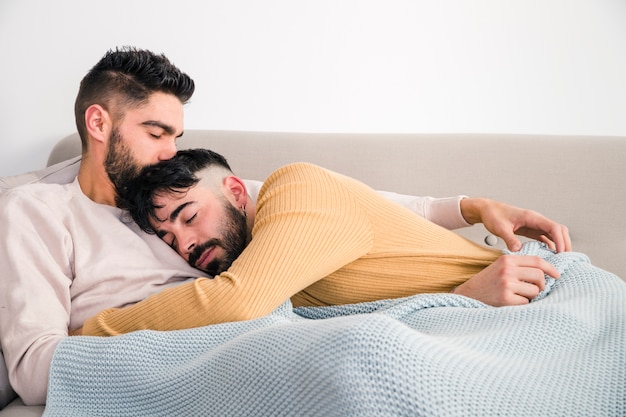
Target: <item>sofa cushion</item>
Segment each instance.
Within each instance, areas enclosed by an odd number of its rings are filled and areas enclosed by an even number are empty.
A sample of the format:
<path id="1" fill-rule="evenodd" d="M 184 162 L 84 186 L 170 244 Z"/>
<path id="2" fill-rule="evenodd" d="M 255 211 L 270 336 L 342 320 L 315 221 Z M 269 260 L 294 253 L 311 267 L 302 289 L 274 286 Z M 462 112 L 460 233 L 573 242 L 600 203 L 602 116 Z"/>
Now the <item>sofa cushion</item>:
<path id="1" fill-rule="evenodd" d="M 68 160 L 60 162 L 51 166 L 38 170 L 12 176 L 0 177 L 0 194 L 11 188 L 18 186 L 37 182 L 65 184 L 71 182 L 76 177 L 80 163 L 80 157 L 75 157 Z"/>

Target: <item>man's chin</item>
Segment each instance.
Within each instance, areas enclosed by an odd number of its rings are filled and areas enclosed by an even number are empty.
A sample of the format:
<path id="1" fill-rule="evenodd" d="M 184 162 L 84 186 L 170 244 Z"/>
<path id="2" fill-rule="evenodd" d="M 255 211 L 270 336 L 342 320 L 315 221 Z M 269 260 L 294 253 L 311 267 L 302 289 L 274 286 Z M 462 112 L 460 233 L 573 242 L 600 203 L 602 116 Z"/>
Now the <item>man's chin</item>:
<path id="1" fill-rule="evenodd" d="M 190 265 L 193 267 L 207 274 L 207 275 L 212 277 L 220 274 L 228 269 L 228 267 L 224 267 L 220 262 L 214 260 L 209 263 L 206 267 L 200 267 L 196 265 Z"/>

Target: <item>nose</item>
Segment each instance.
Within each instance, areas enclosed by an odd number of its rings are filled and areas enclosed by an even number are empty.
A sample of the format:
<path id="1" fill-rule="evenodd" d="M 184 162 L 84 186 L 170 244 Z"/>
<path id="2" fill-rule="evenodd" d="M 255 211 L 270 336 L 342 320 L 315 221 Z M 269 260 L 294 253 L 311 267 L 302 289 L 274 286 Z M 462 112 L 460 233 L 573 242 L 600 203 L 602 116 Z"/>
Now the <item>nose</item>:
<path id="1" fill-rule="evenodd" d="M 159 153 L 159 161 L 169 160 L 175 155 L 177 151 L 175 138 L 173 138 L 164 140 L 162 147 Z"/>
<path id="2" fill-rule="evenodd" d="M 196 240 L 191 234 L 187 233 L 188 234 L 182 234 L 177 237 L 179 244 L 177 247 L 177 252 L 186 260 L 188 260 L 190 255 L 195 248 L 197 244 Z"/>
<path id="3" fill-rule="evenodd" d="M 192 243 L 188 245 L 183 254 L 181 254 L 186 261 L 188 261 L 191 254 L 195 248 L 197 246 L 193 243 Z"/>

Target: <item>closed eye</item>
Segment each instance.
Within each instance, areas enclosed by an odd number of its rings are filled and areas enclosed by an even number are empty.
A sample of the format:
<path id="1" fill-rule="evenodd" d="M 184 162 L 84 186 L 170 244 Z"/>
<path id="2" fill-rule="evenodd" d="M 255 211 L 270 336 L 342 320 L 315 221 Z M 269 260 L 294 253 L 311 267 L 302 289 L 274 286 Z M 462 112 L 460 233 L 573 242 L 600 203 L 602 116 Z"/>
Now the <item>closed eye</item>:
<path id="1" fill-rule="evenodd" d="M 176 250 L 176 240 L 174 236 L 170 238 L 170 234 L 169 233 L 162 230 L 158 231 L 157 232 L 157 236 L 165 243 L 173 249 Z"/>
<path id="2" fill-rule="evenodd" d="M 188 224 L 192 223 L 196 218 L 197 214 L 197 212 L 195 213 L 187 220 L 186 221 L 185 223 Z"/>

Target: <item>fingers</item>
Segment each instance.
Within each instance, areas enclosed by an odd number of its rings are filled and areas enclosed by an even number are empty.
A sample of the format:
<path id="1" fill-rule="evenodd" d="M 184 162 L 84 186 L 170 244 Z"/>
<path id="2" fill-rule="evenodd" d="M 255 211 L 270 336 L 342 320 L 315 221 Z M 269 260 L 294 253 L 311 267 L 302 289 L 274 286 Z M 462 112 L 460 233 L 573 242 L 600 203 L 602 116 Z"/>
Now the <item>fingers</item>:
<path id="1" fill-rule="evenodd" d="M 556 251 L 556 245 L 554 242 L 544 235 L 542 235 L 538 240 L 547 245 L 552 251 Z"/>
<path id="2" fill-rule="evenodd" d="M 541 218 L 541 222 L 538 222 L 536 228 L 535 233 L 540 233 L 543 235 L 538 239 L 549 245 L 549 247 L 557 252 L 571 251 L 572 248 L 570 235 L 567 227 L 563 225 L 539 215 Z"/>
<path id="3" fill-rule="evenodd" d="M 74 330 L 69 330 L 68 334 L 71 336 L 78 336 L 82 335 L 82 326 L 81 328 L 73 329 Z"/>
<path id="4" fill-rule="evenodd" d="M 571 239 L 568 231 L 566 227 L 562 226 L 549 234 L 545 234 L 541 235 L 538 239 L 539 240 L 547 245 L 550 249 L 555 251 L 558 253 L 572 251 L 572 246 Z"/>
<path id="5" fill-rule="evenodd" d="M 541 258 L 533 256 L 523 256 L 513 255 L 502 259 L 502 262 L 506 264 L 503 270 L 503 274 L 502 278 L 505 282 L 507 290 L 510 294 L 505 294 L 504 305 L 513 305 L 526 304 L 536 297 L 539 293 L 545 289 L 545 276 L 561 277 L 559 273 L 553 265 Z"/>
<path id="6" fill-rule="evenodd" d="M 571 238 L 569 234 L 569 231 L 567 227 L 559 224 L 556 231 L 554 232 L 553 236 L 555 236 L 554 241 L 556 247 L 556 251 L 558 252 L 571 251 L 572 249 Z"/>
<path id="7" fill-rule="evenodd" d="M 571 238 L 567 227 L 561 224 L 551 220 L 533 211 L 526 211 L 524 216 L 514 233 L 544 242 L 553 250 L 559 253 L 572 250 Z"/>
<path id="8" fill-rule="evenodd" d="M 508 302 L 503 305 L 522 305 L 530 303 L 545 287 L 545 282 L 540 288 L 537 285 L 526 282 L 519 282 L 514 291 L 512 292 Z"/>
<path id="9" fill-rule="evenodd" d="M 455 293 L 474 298 L 491 305 L 495 306 L 518 305 L 527 303 L 538 295 L 545 287 L 545 275 L 555 278 L 560 278 L 560 272 L 551 264 L 538 256 L 503 255 L 492 264 L 463 284 L 457 287 Z"/>
<path id="10" fill-rule="evenodd" d="M 506 244 L 508 249 L 514 252 L 519 251 L 522 245 L 517 235 L 541 241 L 547 244 L 552 249 L 558 252 L 571 251 L 572 247 L 568 228 L 534 211 L 523 209 L 488 199 L 468 199 L 462 211 L 464 216 L 472 215 L 473 222 L 482 222 L 488 231 L 500 237 Z"/>
<path id="11" fill-rule="evenodd" d="M 507 255 L 501 257 L 514 264 L 517 268 L 521 268 L 533 270 L 540 274 L 531 273 L 527 273 L 527 279 L 525 279 L 523 272 L 517 271 L 515 273 L 520 280 L 536 283 L 540 280 L 544 283 L 544 275 L 547 275 L 553 278 L 560 278 L 560 274 L 554 265 L 539 257 L 535 256 Z"/>
<path id="12" fill-rule="evenodd" d="M 503 233 L 502 239 L 504 240 L 508 249 L 513 252 L 516 252 L 522 249 L 522 245 L 521 241 L 515 236 L 516 235 Z"/>

